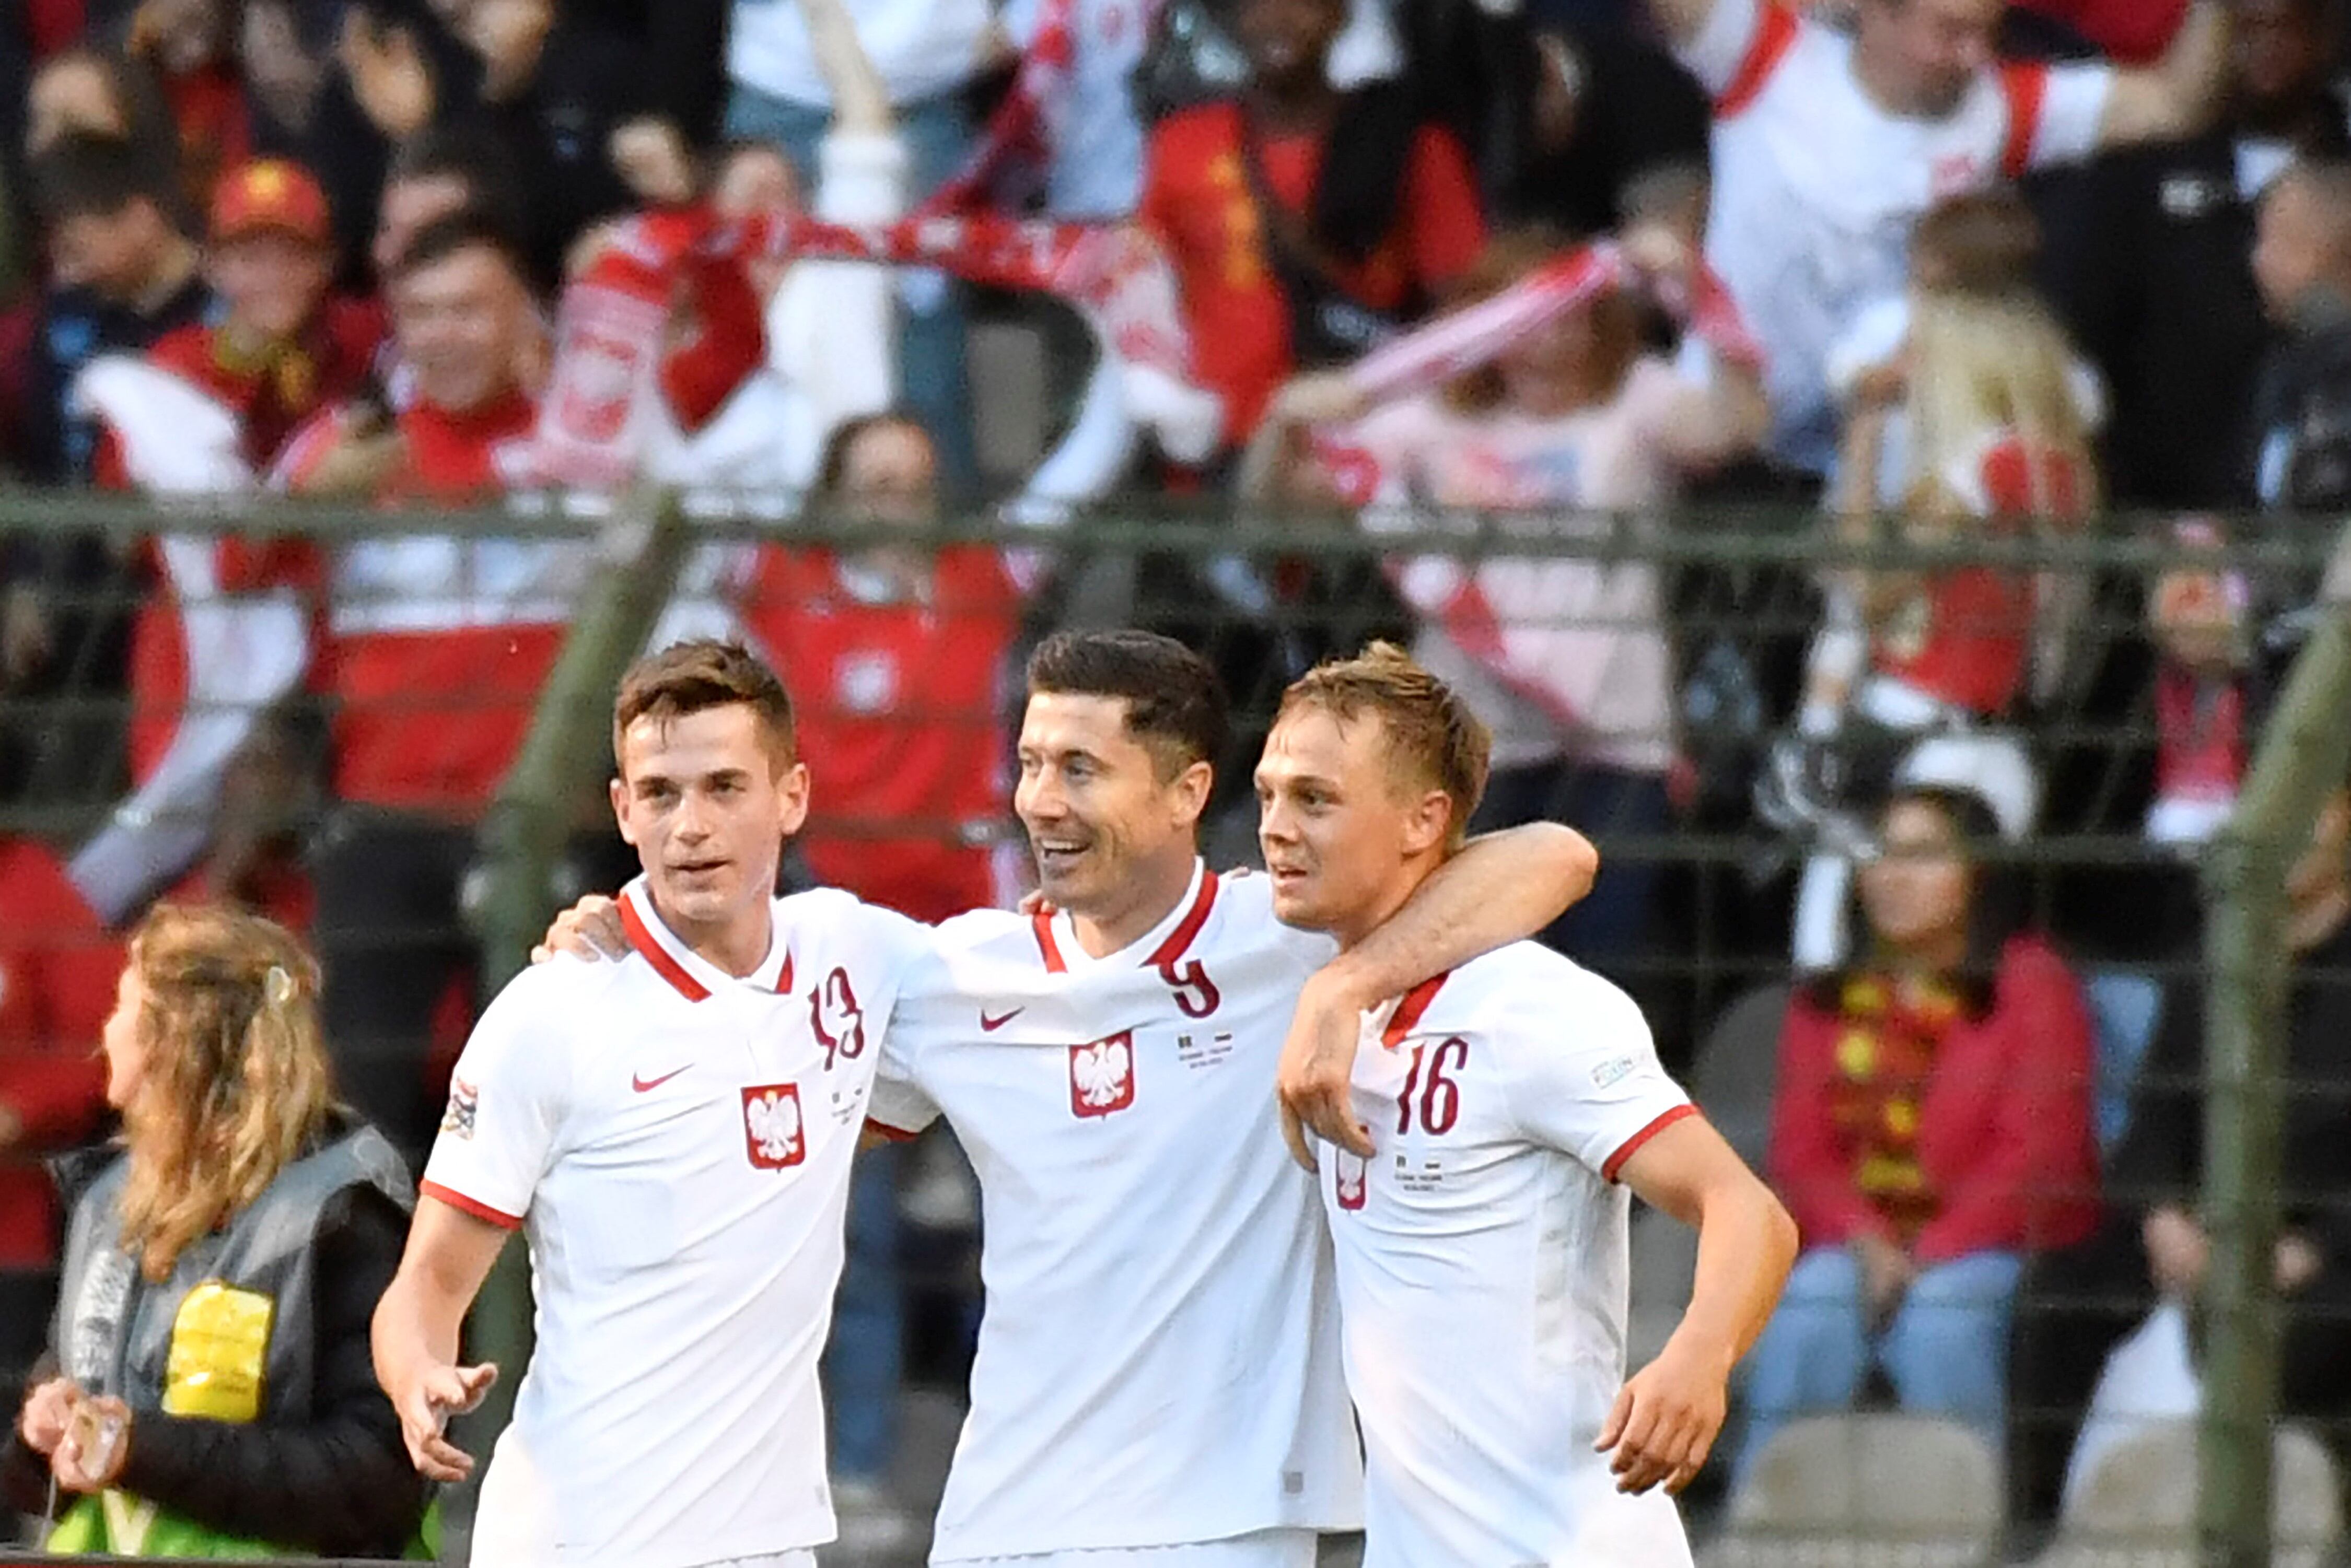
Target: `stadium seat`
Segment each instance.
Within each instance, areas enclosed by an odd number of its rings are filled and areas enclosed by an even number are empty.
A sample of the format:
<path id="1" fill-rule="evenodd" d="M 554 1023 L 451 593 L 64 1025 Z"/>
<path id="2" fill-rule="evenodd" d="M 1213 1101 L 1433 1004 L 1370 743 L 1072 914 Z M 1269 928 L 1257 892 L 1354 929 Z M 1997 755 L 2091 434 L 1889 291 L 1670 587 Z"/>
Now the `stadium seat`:
<path id="1" fill-rule="evenodd" d="M 1729 1503 L 1726 1532 L 1698 1554 L 1705 1568 L 1972 1568 L 1993 1562 L 2004 1523 L 1999 1459 L 1982 1437 L 1965 1426 L 1935 1418 L 1886 1414 L 1844 1414 L 1792 1421 L 1771 1438 Z"/>
<path id="2" fill-rule="evenodd" d="M 1745 993 L 1720 1015 L 1704 1039 L 1692 1062 L 1691 1094 L 1707 1116 L 1752 1169 L 1762 1171 L 1767 1152 L 1781 1030 L 1792 987 L 1774 982 Z"/>
<path id="3" fill-rule="evenodd" d="M 2140 1064 L 2160 1021 L 2165 995 L 2159 983 L 2145 974 L 2121 969 L 2092 969 L 2085 973 L 2085 988 L 2095 1028 L 2097 1055 L 2095 1129 L 2102 1155 L 2111 1155 L 2126 1128 L 2131 1093 Z"/>
<path id="4" fill-rule="evenodd" d="M 2195 1568 L 2195 1531 L 2197 1491 L 2196 1427 L 2189 1421 L 2154 1425 L 2105 1453 L 2061 1519 L 2055 1541 L 2036 1562 L 2035 1568 Z M 2273 1563 L 2277 1568 L 2316 1568 L 2343 1540 L 2343 1512 L 2339 1477 L 2323 1445 L 2305 1429 L 2285 1426 L 2275 1432 L 2273 1455 Z"/>

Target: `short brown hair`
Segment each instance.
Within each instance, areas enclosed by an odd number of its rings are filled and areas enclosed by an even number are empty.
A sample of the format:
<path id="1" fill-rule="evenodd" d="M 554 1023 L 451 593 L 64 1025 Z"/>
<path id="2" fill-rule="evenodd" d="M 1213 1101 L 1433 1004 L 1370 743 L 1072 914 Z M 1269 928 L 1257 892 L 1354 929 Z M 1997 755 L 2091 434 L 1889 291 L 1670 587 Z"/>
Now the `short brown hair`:
<path id="1" fill-rule="evenodd" d="M 1291 684 L 1283 694 L 1279 717 L 1299 709 L 1320 709 L 1343 723 L 1368 713 L 1382 719 L 1391 768 L 1413 784 L 1435 787 L 1447 796 L 1452 806 L 1447 845 L 1458 849 L 1466 836 L 1467 823 L 1481 800 L 1489 771 L 1490 732 L 1458 694 L 1391 643 L 1376 641 L 1353 658 L 1325 661 Z"/>
<path id="2" fill-rule="evenodd" d="M 663 722 L 738 703 L 752 709 L 779 767 L 789 766 L 797 757 L 796 726 L 791 697 L 775 671 L 737 642 L 699 639 L 677 643 L 638 660 L 622 677 L 614 706 L 613 744 L 616 767 L 621 759 L 622 736 L 634 722 L 647 716 Z"/>
<path id="3" fill-rule="evenodd" d="M 1199 653 L 1169 637 L 1141 630 L 1061 632 L 1045 639 L 1031 654 L 1027 668 L 1027 693 L 1117 698 L 1125 701 L 1125 732 L 1152 751 L 1163 779 L 1172 779 L 1196 761 L 1217 767 L 1231 741 L 1227 694 L 1214 669 Z"/>

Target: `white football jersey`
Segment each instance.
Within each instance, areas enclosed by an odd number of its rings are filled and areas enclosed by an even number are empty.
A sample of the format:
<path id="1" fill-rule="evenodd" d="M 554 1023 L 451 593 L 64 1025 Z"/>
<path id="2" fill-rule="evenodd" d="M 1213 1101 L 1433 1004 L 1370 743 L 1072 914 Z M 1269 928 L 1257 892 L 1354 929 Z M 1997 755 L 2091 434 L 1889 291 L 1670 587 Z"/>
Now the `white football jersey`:
<path id="1" fill-rule="evenodd" d="M 1319 1180 L 1336 1250 L 1347 1376 L 1367 1448 L 1365 1568 L 1474 1564 L 1500 1568 L 1661 1568 L 1690 1562 L 1676 1505 L 1662 1492 L 1623 1496 L 1593 1444 L 1625 1378 L 1630 1194 L 1614 1182 L 1622 1163 L 1657 1132 L 1695 1110 L 1659 1065 L 1639 1009 L 1618 988 L 1544 947 L 1524 941 L 1480 957 L 1370 1017 L 1354 1071 L 1354 1105 L 1378 1147 L 1372 1160 L 1325 1148 Z"/>
<path id="2" fill-rule="evenodd" d="M 1706 244 L 1709 259 L 1767 351 L 1767 386 L 1775 417 L 1771 448 L 1785 461 L 1822 471 L 1834 455 L 1835 420 L 1825 381 L 1829 353 L 1866 304 L 1904 288 L 1911 225 L 1935 202 L 2054 163 L 2082 160 L 2094 152 L 2115 72 L 2105 65 L 2006 64 L 1982 70 L 1952 113 L 1938 120 L 1890 115 L 1865 95 L 1855 73 L 1850 37 L 1797 14 L 1784 0 L 1717 0 L 1709 20 L 1681 57 L 1715 99 L 1712 195 Z"/>
<path id="3" fill-rule="evenodd" d="M 1197 867 L 1191 890 L 1161 926 L 1114 956 L 1089 959 L 1067 922 L 985 911 L 937 927 L 935 953 L 911 974 L 886 1044 L 872 1115 L 883 1129 L 913 1134 L 944 1113 L 970 1157 L 981 1188 L 985 1301 L 967 1416 L 936 1522 L 932 1562 L 1212 1542 L 1271 1529 L 1353 1529 L 1360 1517 L 1360 1461 L 1338 1361 L 1330 1249 L 1310 1176 L 1290 1159 L 1278 1128 L 1274 1071 L 1302 982 L 1336 950 L 1328 939 L 1280 925 L 1263 877 L 1227 883 Z"/>
<path id="4" fill-rule="evenodd" d="M 476 1216 L 527 1231 L 532 1265 L 537 1345 L 481 1489 L 475 1561 L 676 1568 L 791 1551 L 833 1538 L 817 1370 L 841 1261 L 849 1163 L 862 1134 L 872 1077 L 904 974 L 929 942 L 925 926 L 831 890 L 776 901 L 774 947 L 757 974 L 738 979 L 705 962 L 662 925 L 640 878 L 620 901 L 633 952 L 617 963 L 560 958 L 520 974 L 486 1010 L 462 1056 L 422 1190 Z"/>

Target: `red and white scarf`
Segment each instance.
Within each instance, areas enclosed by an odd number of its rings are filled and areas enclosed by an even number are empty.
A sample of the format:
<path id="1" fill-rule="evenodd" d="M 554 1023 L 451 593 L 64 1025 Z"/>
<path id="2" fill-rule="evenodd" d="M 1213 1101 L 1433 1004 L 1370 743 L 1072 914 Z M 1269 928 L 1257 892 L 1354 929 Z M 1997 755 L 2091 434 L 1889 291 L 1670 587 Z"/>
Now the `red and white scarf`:
<path id="1" fill-rule="evenodd" d="M 635 473 L 658 381 L 663 333 L 676 277 L 689 251 L 734 258 L 816 258 L 937 267 L 985 287 L 1055 293 L 1080 310 L 1122 370 L 1133 414 L 1156 429 L 1173 455 L 1214 437 L 1217 402 L 1190 381 L 1189 348 L 1172 269 L 1148 232 L 1131 226 L 1017 221 L 990 214 L 919 214 L 885 225 L 852 225 L 803 217 L 722 223 L 697 212 L 643 214 L 623 224 L 592 266 L 566 290 L 558 318 L 554 366 L 537 434 L 538 472 L 547 483 L 610 488 Z"/>

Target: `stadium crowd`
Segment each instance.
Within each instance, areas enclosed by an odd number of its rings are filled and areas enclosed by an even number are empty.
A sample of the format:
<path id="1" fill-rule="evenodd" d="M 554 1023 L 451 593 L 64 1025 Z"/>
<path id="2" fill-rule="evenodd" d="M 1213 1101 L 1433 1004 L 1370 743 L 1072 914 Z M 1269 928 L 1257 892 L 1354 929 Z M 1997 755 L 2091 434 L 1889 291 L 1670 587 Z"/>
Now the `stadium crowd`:
<path id="1" fill-rule="evenodd" d="M 2193 978 L 2133 991 L 2134 1022 L 2090 979 L 2193 955 L 2196 851 L 2225 822 L 2351 491 L 2351 37 L 2341 0 L 24 0 L 0 20 L 0 475 L 30 486 L 233 505 L 267 495 L 410 512 L 348 538 L 0 531 L 0 808 L 46 826 L 0 839 L 0 1375 L 38 1387 L 69 1202 L 40 1163 L 115 1132 L 101 1040 L 125 964 L 225 936 L 143 916 L 159 902 L 262 913 L 309 943 L 239 982 L 289 977 L 350 1113 L 306 1103 L 288 1125 L 350 1155 L 331 1247 L 381 1292 L 377 1203 L 423 1164 L 480 1004 L 468 925 L 482 825 L 599 560 L 584 538 L 447 531 L 434 512 L 644 481 L 726 496 L 759 536 L 698 544 L 656 637 L 739 637 L 785 675 L 818 794 L 783 872 L 929 921 L 1018 898 L 1034 880 L 1006 807 L 1021 655 L 1061 625 L 1140 622 L 1207 653 L 1242 717 L 1210 821 L 1251 823 L 1246 779 L 1280 692 L 1321 658 L 1390 635 L 1463 695 L 1494 735 L 1479 830 L 1558 821 L 1593 838 L 1604 872 L 1543 940 L 1636 992 L 1677 1068 L 1720 1005 L 1673 965 L 1702 942 L 1792 985 L 1761 1162 L 1805 1249 L 1750 1365 L 1723 1466 L 1734 1482 L 1789 1418 L 1870 1400 L 1968 1422 L 2007 1456 L 2014 1519 L 2047 1522 L 2109 1350 L 2199 1299 L 2211 1248 L 2195 1203 L 2202 1009 Z M 2279 1291 L 2291 1413 L 2339 1422 L 2351 1371 L 2351 791 L 2289 877 L 2296 972 Z M 888 1553 L 921 1532 L 888 1483 L 910 1314 L 904 1227 L 972 1228 L 964 1159 L 942 1134 L 860 1159 L 828 1385 L 843 1543 Z M 1418 555 L 1378 542 L 1495 512 L 1549 544 L 1694 528 L 1776 511 L 1833 543 L 2060 540 L 2138 529 L 2174 545 L 2167 570 L 2129 581 L 1990 564 L 1736 572 L 1640 554 Z M 1272 517 L 1296 538 L 1280 556 L 1060 550 L 1092 504 Z M 260 1540 L 263 1486 L 133 1443 L 153 1490 L 234 1494 L 218 1530 Z M 1661 843 L 1704 831 L 1769 846 L 1785 871 L 1771 885 L 1678 867 Z M 2139 866 L 2025 873 L 2044 835 L 2138 837 Z M 320 1518 L 313 1545 L 402 1549 L 414 1515 Z M 616 887 L 631 867 L 607 831 L 580 831 L 569 885 Z M 1019 543 L 933 546 L 921 531 L 986 505 Z M 907 534 L 838 549 L 794 535 L 804 514 Z M 28 1405 L 10 1465 L 62 1440 L 65 1416 Z M 384 1448 L 389 1410 L 351 1409 L 351 1452 Z M 2304 561 L 2256 574 L 2224 559 L 2250 539 Z M 1026 442 L 1002 431 L 1021 399 L 1049 405 Z M 1693 938 L 1720 894 L 1742 914 Z"/>

